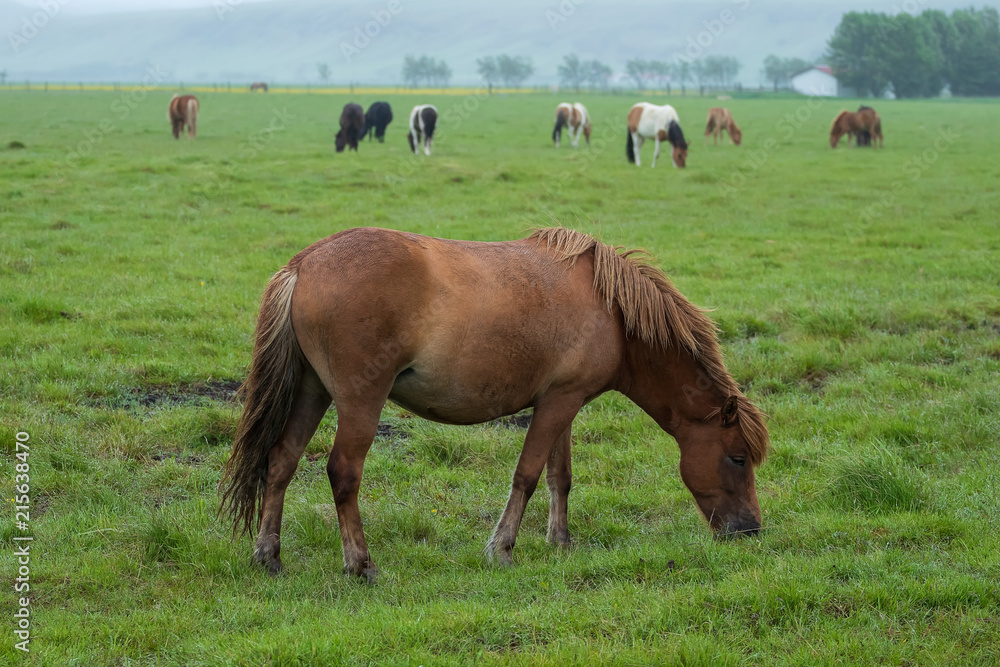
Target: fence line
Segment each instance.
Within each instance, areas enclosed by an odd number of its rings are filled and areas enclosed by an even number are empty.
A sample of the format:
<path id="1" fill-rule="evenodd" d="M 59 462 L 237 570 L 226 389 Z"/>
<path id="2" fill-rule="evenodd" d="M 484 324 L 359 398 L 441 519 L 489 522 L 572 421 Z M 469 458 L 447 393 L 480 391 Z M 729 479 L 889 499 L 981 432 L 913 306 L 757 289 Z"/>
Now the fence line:
<path id="1" fill-rule="evenodd" d="M 215 84 L 186 85 L 182 83 L 171 85 L 151 85 L 135 83 L 88 83 L 8 82 L 0 85 L 0 91 L 65 92 L 116 92 L 140 87 L 147 91 L 242 94 L 267 94 L 262 91 L 249 91 L 249 85 Z M 413 88 L 401 86 L 299 86 L 269 86 L 269 93 L 290 94 L 348 95 L 355 94 L 386 95 L 417 95 L 458 96 L 481 95 L 486 89 L 481 87 Z M 645 89 L 641 91 L 620 88 L 592 89 L 554 88 L 548 87 L 505 88 L 493 87 L 491 94 L 528 94 L 535 93 L 572 95 L 605 94 L 632 94 L 638 92 L 642 94 L 661 96 L 676 96 L 680 89 L 666 90 Z M 687 92 L 689 96 L 698 90 L 689 88 Z"/>

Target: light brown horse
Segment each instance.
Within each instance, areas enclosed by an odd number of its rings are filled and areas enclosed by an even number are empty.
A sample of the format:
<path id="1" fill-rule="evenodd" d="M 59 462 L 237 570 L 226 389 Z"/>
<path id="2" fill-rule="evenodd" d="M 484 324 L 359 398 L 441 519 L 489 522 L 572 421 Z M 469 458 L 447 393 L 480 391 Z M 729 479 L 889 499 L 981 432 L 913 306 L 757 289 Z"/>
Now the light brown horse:
<path id="1" fill-rule="evenodd" d="M 170 102 L 167 115 L 172 125 L 173 137 L 178 140 L 186 124 L 189 138 L 194 138 L 196 134 L 199 103 L 196 97 L 192 95 L 174 95 Z"/>
<path id="2" fill-rule="evenodd" d="M 629 397 L 679 443 L 681 477 L 717 536 L 755 534 L 761 526 L 753 469 L 764 460 L 769 439 L 762 415 L 739 390 L 723 364 L 713 322 L 680 294 L 664 274 L 637 255 L 598 242 L 588 235 L 561 228 L 539 230 L 522 241 L 483 243 L 444 240 L 378 228 L 356 228 L 339 233 L 307 247 L 271 278 L 262 300 L 249 376 L 241 389 L 244 406 L 222 483 L 222 507 L 240 532 L 259 527 L 253 558 L 274 573 L 280 571 L 280 530 L 285 491 L 307 444 L 332 401 L 337 408 L 337 431 L 327 465 L 341 532 L 345 572 L 373 580 L 377 572 L 365 540 L 357 499 L 363 466 L 387 398 L 424 418 L 451 424 L 474 424 L 533 407 L 533 416 L 514 475 L 509 499 L 487 546 L 487 554 L 509 565 L 520 522 L 544 466 L 550 491 L 549 542 L 568 545 L 567 498 L 571 483 L 571 422 L 584 404 L 612 389 Z"/>
<path id="3" fill-rule="evenodd" d="M 732 143 L 738 146 L 741 144 L 742 134 L 740 130 L 733 120 L 730 110 L 726 108 L 713 107 L 709 110 L 705 133 L 706 139 L 709 135 L 713 135 L 713 145 L 717 145 L 717 141 L 723 131 L 727 132 Z"/>
<path id="4" fill-rule="evenodd" d="M 861 106 L 857 112 L 841 111 L 831 124 L 830 139 L 831 148 L 837 148 L 841 138 L 846 134 L 849 147 L 853 135 L 859 135 L 858 146 L 871 145 L 882 147 L 883 141 L 880 116 L 871 107 Z M 869 135 L 867 141 L 860 140 L 865 134 Z"/>

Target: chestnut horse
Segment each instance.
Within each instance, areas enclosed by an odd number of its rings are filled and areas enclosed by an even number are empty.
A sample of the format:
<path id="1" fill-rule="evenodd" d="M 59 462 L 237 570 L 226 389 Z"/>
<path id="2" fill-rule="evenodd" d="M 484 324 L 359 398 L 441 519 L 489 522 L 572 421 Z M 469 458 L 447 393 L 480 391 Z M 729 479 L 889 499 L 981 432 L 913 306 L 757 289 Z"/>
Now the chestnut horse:
<path id="1" fill-rule="evenodd" d="M 525 508 L 545 466 L 551 497 L 547 539 L 559 545 L 568 545 L 567 497 L 571 484 L 571 425 L 581 406 L 612 389 L 630 398 L 679 443 L 681 478 L 718 536 L 753 535 L 762 526 L 753 470 L 765 457 L 769 439 L 763 416 L 740 391 L 724 366 L 712 320 L 682 296 L 662 272 L 635 254 L 600 243 L 588 235 L 562 228 L 544 229 L 518 241 L 486 243 L 445 240 L 378 228 L 357 228 L 339 233 L 305 248 L 271 278 L 262 298 L 249 377 L 240 389 L 244 405 L 222 481 L 222 508 L 240 533 L 259 528 L 253 558 L 272 573 L 280 571 L 280 529 L 285 492 L 308 443 L 332 401 L 337 411 L 337 430 L 327 467 L 340 526 L 345 572 L 373 580 L 377 572 L 365 540 L 358 503 L 363 466 L 387 399 L 422 417 L 449 424 L 476 424 L 531 407 L 535 409 L 514 474 L 509 500 L 486 547 L 487 554 L 508 565 Z"/>
<path id="2" fill-rule="evenodd" d="M 841 111 L 833 121 L 830 132 L 830 147 L 836 149 L 842 136 L 847 135 L 847 142 L 849 147 L 853 136 L 858 134 L 858 146 L 874 146 L 882 147 L 883 141 L 880 116 L 871 107 L 861 106 L 857 112 Z"/>
<path id="3" fill-rule="evenodd" d="M 197 116 L 199 108 L 199 103 L 196 97 L 192 95 L 174 95 L 169 104 L 167 117 L 172 126 L 173 137 L 178 140 L 186 124 L 188 131 L 188 137 L 193 139 L 196 135 L 197 123 Z"/>
<path id="4" fill-rule="evenodd" d="M 651 138 L 655 139 L 655 148 L 652 163 L 654 168 L 660 151 L 660 144 L 665 141 L 669 141 L 673 147 L 672 156 L 674 167 L 685 168 L 688 146 L 679 123 L 679 118 L 674 108 L 670 105 L 656 106 L 644 101 L 633 106 L 628 115 L 627 124 L 628 134 L 626 148 L 627 159 L 640 167 L 640 152 L 644 139 Z"/>
<path id="5" fill-rule="evenodd" d="M 578 146 L 581 131 L 589 147 L 590 142 L 591 122 L 587 109 L 581 103 L 561 103 L 556 109 L 556 121 L 552 137 L 557 149 L 559 147 L 563 127 L 567 127 L 567 133 L 574 148 Z"/>
<path id="6" fill-rule="evenodd" d="M 730 110 L 726 108 L 713 107 L 709 110 L 705 133 L 706 138 L 711 134 L 713 137 L 713 145 L 717 145 L 717 141 L 723 131 L 727 132 L 731 142 L 737 146 L 741 144 L 742 133 L 733 120 Z"/>

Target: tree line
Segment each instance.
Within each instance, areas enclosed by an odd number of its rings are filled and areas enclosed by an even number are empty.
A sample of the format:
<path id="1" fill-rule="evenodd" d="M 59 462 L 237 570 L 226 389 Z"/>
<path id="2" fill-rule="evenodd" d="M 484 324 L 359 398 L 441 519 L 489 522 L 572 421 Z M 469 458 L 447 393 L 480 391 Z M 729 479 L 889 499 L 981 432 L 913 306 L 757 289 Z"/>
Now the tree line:
<path id="1" fill-rule="evenodd" d="M 921 97 L 938 96 L 947 85 L 953 95 L 974 96 L 1000 95 L 1000 15 L 994 7 L 957 9 L 949 15 L 940 10 L 926 10 L 918 15 L 903 13 L 894 15 L 872 12 L 850 12 L 844 15 L 829 42 L 828 59 L 839 81 L 862 95 L 882 96 L 887 90 L 899 97 Z"/>

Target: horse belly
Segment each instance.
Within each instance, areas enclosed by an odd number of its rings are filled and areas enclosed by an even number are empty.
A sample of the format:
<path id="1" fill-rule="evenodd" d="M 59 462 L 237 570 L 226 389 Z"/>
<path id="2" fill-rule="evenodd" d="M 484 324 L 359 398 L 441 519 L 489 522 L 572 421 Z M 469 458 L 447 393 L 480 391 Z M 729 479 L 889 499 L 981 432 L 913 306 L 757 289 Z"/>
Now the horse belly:
<path id="1" fill-rule="evenodd" d="M 499 320 L 476 327 L 475 332 L 447 329 L 432 332 L 407 369 L 398 374 L 388 398 L 423 417 L 443 422 L 461 424 L 478 423 L 517 412 L 531 406 L 548 391 L 565 389 L 589 396 L 601 392 L 613 373 L 615 355 L 606 353 L 615 346 L 606 344 L 616 338 L 609 330 L 610 318 L 601 311 L 560 313 L 558 318 L 523 321 L 518 325 Z"/>

